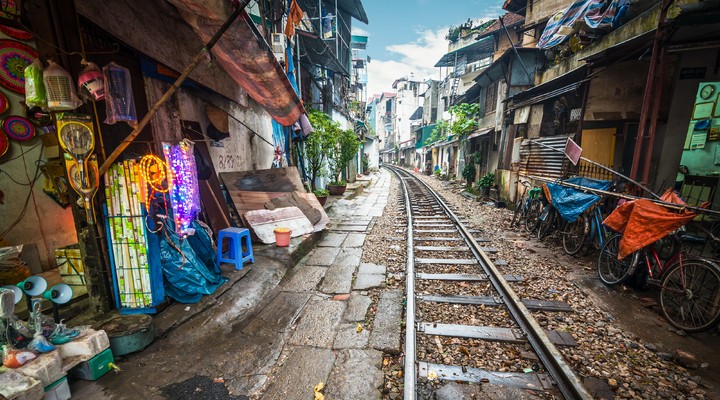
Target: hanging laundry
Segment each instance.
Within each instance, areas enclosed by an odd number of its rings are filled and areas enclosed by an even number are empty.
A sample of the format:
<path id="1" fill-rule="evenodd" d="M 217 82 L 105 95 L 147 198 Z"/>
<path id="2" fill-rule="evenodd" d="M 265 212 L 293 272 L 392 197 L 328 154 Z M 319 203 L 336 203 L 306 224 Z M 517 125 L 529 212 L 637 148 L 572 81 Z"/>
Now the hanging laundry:
<path id="1" fill-rule="evenodd" d="M 285 29 L 285 35 L 289 38 L 295 35 L 295 26 L 299 25 L 303 17 L 303 13 L 302 9 L 298 6 L 297 0 L 292 0 L 291 3 L 286 26 Z"/>

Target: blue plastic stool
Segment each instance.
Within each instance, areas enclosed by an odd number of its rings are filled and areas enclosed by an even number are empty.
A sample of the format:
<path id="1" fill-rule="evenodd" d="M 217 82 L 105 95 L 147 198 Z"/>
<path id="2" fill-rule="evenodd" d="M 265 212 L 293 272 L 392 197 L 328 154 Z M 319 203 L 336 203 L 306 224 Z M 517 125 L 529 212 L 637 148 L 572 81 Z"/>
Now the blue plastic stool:
<path id="1" fill-rule="evenodd" d="M 223 229 L 218 233 L 217 259 L 218 266 L 223 262 L 235 264 L 235 269 L 238 270 L 242 269 L 245 262 L 250 260 L 250 263 L 254 263 L 254 258 L 249 230 L 245 228 L 234 228 L 229 228 Z M 223 239 L 227 238 L 230 241 L 229 246 L 228 257 L 224 257 L 222 252 L 223 244 Z M 244 239 L 247 250 L 243 252 L 243 239 Z"/>

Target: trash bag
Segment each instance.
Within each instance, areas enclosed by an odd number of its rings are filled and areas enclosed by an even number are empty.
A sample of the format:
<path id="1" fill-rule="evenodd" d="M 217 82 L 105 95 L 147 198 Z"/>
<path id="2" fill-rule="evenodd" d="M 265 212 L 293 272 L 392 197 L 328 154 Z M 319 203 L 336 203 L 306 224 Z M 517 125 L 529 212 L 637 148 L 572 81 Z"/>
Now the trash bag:
<path id="1" fill-rule="evenodd" d="M 228 280 L 221 276 L 219 270 L 214 265 L 214 257 L 208 255 L 208 249 L 212 249 L 212 245 L 207 234 L 197 222 L 193 223 L 196 229 L 196 234 L 183 239 L 175 232 L 174 224 L 172 218 L 167 218 L 163 227 L 165 234 L 160 237 L 160 249 L 161 261 L 165 283 L 165 291 L 168 296 L 181 303 L 196 303 L 200 301 L 202 296 L 214 293 L 216 289 Z"/>
<path id="2" fill-rule="evenodd" d="M 47 97 L 45 87 L 43 81 L 43 65 L 39 59 L 34 59 L 33 62 L 24 69 L 25 91 L 25 102 L 29 108 L 36 107 L 47 108 Z"/>

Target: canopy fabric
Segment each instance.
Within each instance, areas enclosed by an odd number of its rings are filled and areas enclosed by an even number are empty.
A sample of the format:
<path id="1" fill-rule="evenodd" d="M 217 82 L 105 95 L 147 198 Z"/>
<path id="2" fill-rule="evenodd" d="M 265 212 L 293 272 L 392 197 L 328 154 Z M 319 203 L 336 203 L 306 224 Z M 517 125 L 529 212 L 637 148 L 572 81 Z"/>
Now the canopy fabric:
<path id="1" fill-rule="evenodd" d="M 484 37 L 478 41 L 461 48 L 445 54 L 435 65 L 435 67 L 448 67 L 455 66 L 457 59 L 458 63 L 464 56 L 468 64 L 492 56 L 494 52 L 494 39 L 491 37 Z"/>
<path id="2" fill-rule="evenodd" d="M 562 43 L 570 37 L 570 34 L 575 32 L 574 24 L 579 21 L 583 21 L 590 29 L 610 29 L 618 26 L 621 18 L 625 12 L 629 3 L 629 0 L 613 0 L 609 3 L 604 0 L 577 0 L 567 8 L 551 17 L 546 26 L 538 43 L 538 48 L 548 48 L 556 46 Z"/>
<path id="3" fill-rule="evenodd" d="M 322 67 L 343 75 L 349 76 L 348 70 L 340 62 L 336 56 L 335 50 L 330 48 L 324 40 L 312 33 L 298 28 L 296 37 L 300 44 L 300 59 L 313 65 Z"/>
<path id="4" fill-rule="evenodd" d="M 553 205 L 564 219 L 569 222 L 574 222 L 584 212 L 602 198 L 596 194 L 586 193 L 581 190 L 553 183 L 547 183 L 547 188 L 550 193 L 550 197 Z M 606 190 L 610 187 L 612 182 L 579 177 L 565 180 L 564 182 L 593 189 Z"/>
<path id="5" fill-rule="evenodd" d="M 231 25 L 212 49 L 212 53 L 219 63 L 232 78 L 241 87 L 272 116 L 274 120 L 284 126 L 289 126 L 295 123 L 305 111 L 283 68 L 278 62 L 267 43 L 258 31 L 248 14 L 244 10 L 235 22 Z M 203 42 L 207 43 L 220 28 L 231 11 L 227 8 L 215 7 L 216 2 L 203 2 L 199 0 L 171 0 L 183 18 L 193 29 Z"/>
<path id="6" fill-rule="evenodd" d="M 622 259 L 636 251 L 641 249 L 668 235 L 694 218 L 697 214 L 687 211 L 680 213 L 671 212 L 666 208 L 646 199 L 640 199 L 622 204 L 611 213 L 603 222 L 606 226 L 615 231 L 623 234 L 620 244 L 618 259 Z M 677 196 L 672 190 L 668 189 L 661 197 L 662 201 L 685 205 L 684 201 Z"/>

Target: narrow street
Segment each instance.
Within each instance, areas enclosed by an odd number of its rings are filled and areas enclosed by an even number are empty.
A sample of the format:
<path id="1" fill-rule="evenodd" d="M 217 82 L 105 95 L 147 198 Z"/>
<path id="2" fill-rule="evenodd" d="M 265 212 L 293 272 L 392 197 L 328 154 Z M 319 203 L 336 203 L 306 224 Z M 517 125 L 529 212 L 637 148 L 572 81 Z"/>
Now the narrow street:
<path id="1" fill-rule="evenodd" d="M 384 169 L 372 176 L 372 184 L 351 200 L 338 200 L 330 209 L 334 224 L 310 253 L 294 266 L 277 265 L 270 271 L 259 271 L 254 265 L 246 277 L 248 285 L 258 285 L 256 279 L 277 283 L 251 308 L 239 313 L 224 312 L 225 307 L 208 309 L 174 329 L 145 350 L 117 362 L 124 370 L 96 382 L 78 382 L 71 388 L 78 398 L 135 399 L 139 398 L 268 399 L 312 398 L 313 388 L 322 382 L 327 399 L 402 399 L 402 339 L 405 254 L 403 216 L 398 205 L 398 179 Z M 468 219 L 468 225 L 481 230 L 500 251 L 493 258 L 508 260 L 507 269 L 527 279 L 515 289 L 538 298 L 565 300 L 574 308 L 570 314 L 533 313 L 542 326 L 569 331 L 580 345 L 562 353 L 600 398 L 679 398 L 718 399 L 720 377 L 714 364 L 720 355 L 716 332 L 679 336 L 654 309 L 643 307 L 640 298 L 653 297 L 653 291 L 639 292 L 623 288 L 608 288 L 598 282 L 593 260 L 559 255 L 557 242 L 529 239 L 526 234 L 506 230 L 510 212 L 460 196 L 460 186 L 422 176 Z M 509 371 L 521 371 L 533 360 L 508 353 L 503 346 L 486 347 L 481 354 L 452 342 L 437 343 L 444 349 L 437 357 L 463 365 Z M 438 391 L 437 382 L 426 382 L 439 399 L 466 398 L 532 398 L 532 393 L 487 385 L 441 384 L 446 388 Z M 686 369 L 671 361 L 676 349 L 692 352 L 705 367 Z M 226 303 L 239 305 L 248 299 L 245 286 L 228 289 Z M 440 309 L 427 309 L 425 320 L 441 320 Z M 464 318 L 481 318 L 479 314 L 466 314 Z M 257 271 L 266 275 L 259 278 L 252 277 Z"/>

